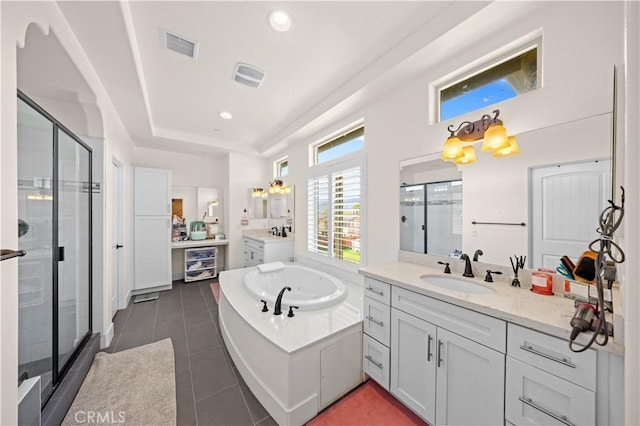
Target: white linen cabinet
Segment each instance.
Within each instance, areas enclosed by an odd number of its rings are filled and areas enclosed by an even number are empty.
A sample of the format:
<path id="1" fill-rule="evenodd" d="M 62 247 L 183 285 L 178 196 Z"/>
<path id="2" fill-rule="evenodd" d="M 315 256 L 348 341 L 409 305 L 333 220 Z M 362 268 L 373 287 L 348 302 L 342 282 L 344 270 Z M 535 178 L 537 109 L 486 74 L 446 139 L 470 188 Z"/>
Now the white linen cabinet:
<path id="1" fill-rule="evenodd" d="M 134 191 L 134 279 L 132 293 L 138 294 L 171 288 L 171 194 L 172 174 L 170 170 L 134 167 L 133 181 Z"/>

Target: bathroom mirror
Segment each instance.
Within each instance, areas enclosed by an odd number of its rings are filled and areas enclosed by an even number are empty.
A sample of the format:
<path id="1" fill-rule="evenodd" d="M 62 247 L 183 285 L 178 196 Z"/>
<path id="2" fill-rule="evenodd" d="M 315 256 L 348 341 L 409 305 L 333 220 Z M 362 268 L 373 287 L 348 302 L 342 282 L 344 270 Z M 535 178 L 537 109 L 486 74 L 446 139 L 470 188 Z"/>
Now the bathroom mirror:
<path id="1" fill-rule="evenodd" d="M 220 203 L 219 190 L 212 188 L 207 188 L 197 187 L 197 200 L 198 212 L 201 216 L 200 217 L 204 222 L 213 223 L 218 219 L 219 222 L 219 207 Z"/>
<path id="2" fill-rule="evenodd" d="M 174 185 L 172 188 L 172 209 L 177 208 L 181 209 L 182 213 L 181 217 L 185 218 L 187 227 L 193 221 L 203 221 L 209 223 L 213 223 L 217 217 L 220 224 L 223 222 L 222 195 L 222 190 L 214 188 Z"/>
<path id="3" fill-rule="evenodd" d="M 294 232 L 294 220 L 295 214 L 294 210 L 295 206 L 295 190 L 294 186 L 289 186 L 287 192 L 281 193 L 271 193 L 268 195 L 269 219 L 269 227 L 291 226 L 292 232 Z"/>
<path id="4" fill-rule="evenodd" d="M 247 215 L 249 219 L 267 219 L 267 192 L 262 188 L 248 188 L 248 208 Z"/>
<path id="5" fill-rule="evenodd" d="M 522 133 L 517 135 L 521 153 L 513 157 L 495 158 L 476 147 L 477 163 L 458 166 L 440 160 L 440 152 L 400 162 L 400 249 L 404 251 L 429 252 L 429 247 L 419 243 L 425 241 L 422 223 L 427 227 L 429 220 L 417 225 L 420 204 L 426 202 L 420 195 L 421 184 L 461 180 L 461 219 L 456 221 L 454 213 L 442 227 L 447 227 L 447 236 L 461 235 L 460 251 L 472 255 L 478 248 L 484 252 L 479 261 L 510 266 L 509 258 L 514 255 L 527 255 L 527 267 L 556 267 L 560 257 L 565 254 L 576 259 L 597 235 L 596 231 L 599 214 L 611 197 L 612 168 L 611 163 L 611 113 Z M 455 242 L 449 245 L 441 244 L 441 249 L 431 253 L 446 255 L 459 243 Z M 454 198 L 450 198 L 451 210 L 455 210 Z"/>

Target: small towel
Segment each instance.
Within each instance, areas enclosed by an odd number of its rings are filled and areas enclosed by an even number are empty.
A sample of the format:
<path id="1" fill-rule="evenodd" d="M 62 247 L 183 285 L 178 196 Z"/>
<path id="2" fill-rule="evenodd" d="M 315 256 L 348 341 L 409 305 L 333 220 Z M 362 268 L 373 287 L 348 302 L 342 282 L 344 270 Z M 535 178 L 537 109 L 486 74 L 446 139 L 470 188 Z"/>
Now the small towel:
<path id="1" fill-rule="evenodd" d="M 262 273 L 272 272 L 284 269 L 285 266 L 283 262 L 274 262 L 263 264 L 257 265 L 258 270 Z"/>

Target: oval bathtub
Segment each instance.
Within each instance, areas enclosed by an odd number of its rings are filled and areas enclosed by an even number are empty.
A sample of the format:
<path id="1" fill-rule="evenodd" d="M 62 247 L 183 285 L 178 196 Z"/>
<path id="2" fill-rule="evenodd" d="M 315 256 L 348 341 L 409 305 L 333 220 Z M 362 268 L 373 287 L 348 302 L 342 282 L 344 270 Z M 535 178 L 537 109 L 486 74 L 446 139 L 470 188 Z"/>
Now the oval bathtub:
<path id="1" fill-rule="evenodd" d="M 283 309 L 291 305 L 298 306 L 300 311 L 308 311 L 326 308 L 341 302 L 347 297 L 347 290 L 345 284 L 337 278 L 321 271 L 298 265 L 286 265 L 282 269 L 270 272 L 262 273 L 257 269 L 247 272 L 244 278 L 245 287 L 249 294 L 257 298 L 265 300 L 271 304 L 275 302 L 280 291 L 286 286 L 291 287 L 291 291 L 285 291 L 282 300 Z"/>

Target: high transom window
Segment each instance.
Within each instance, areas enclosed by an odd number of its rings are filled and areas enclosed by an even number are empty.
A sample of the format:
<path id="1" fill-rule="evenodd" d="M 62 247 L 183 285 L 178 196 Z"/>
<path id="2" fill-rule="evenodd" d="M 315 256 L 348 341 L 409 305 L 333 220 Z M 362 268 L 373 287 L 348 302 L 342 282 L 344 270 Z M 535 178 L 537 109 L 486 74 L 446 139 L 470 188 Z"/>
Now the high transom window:
<path id="1" fill-rule="evenodd" d="M 537 89 L 538 85 L 538 48 L 534 46 L 527 51 L 473 75 L 440 90 L 440 122 L 444 120 L 500 102 Z"/>
<path id="2" fill-rule="evenodd" d="M 313 164 L 316 165 L 327 162 L 361 150 L 364 148 L 364 127 L 360 127 L 347 133 L 323 143 L 314 146 L 313 149 L 314 159 Z"/>

